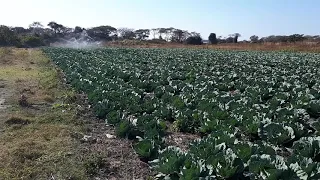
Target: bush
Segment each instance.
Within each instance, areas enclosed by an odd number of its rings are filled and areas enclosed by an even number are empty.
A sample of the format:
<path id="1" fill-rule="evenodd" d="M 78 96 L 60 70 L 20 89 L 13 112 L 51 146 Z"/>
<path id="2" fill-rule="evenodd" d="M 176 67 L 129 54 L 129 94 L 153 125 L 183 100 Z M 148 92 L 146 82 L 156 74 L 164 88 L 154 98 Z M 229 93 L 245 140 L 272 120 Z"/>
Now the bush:
<path id="1" fill-rule="evenodd" d="M 208 38 L 209 42 L 212 44 L 217 44 L 218 42 L 217 37 L 216 39 L 216 34 L 214 33 L 210 33 L 209 37 Z"/>
<path id="2" fill-rule="evenodd" d="M 13 31 L 11 30 L 10 29 L 10 28 L 6 26 L 0 25 L 0 46 L 16 46 L 19 42 L 17 37 Z"/>
<path id="3" fill-rule="evenodd" d="M 186 44 L 195 45 L 200 45 L 204 42 L 202 42 L 202 38 L 199 36 L 190 36 L 192 37 L 188 37 L 185 42 Z"/>
<path id="4" fill-rule="evenodd" d="M 150 43 L 159 44 L 163 44 L 167 42 L 166 40 L 162 39 L 152 39 L 147 41 Z"/>
<path id="5" fill-rule="evenodd" d="M 42 38 L 34 36 L 22 36 L 21 39 L 21 43 L 23 47 L 36 47 L 43 46 L 44 44 L 44 42 Z"/>

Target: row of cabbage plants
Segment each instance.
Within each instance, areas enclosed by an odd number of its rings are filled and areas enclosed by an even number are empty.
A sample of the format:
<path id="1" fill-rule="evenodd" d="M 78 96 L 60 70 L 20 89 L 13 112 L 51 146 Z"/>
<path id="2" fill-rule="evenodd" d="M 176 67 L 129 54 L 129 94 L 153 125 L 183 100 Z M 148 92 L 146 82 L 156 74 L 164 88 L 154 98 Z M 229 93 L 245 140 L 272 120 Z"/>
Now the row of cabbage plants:
<path id="1" fill-rule="evenodd" d="M 135 49 L 125 48 L 77 49 L 47 48 L 42 50 L 65 72 L 67 82 L 71 84 L 75 89 L 86 93 L 98 117 L 105 119 L 107 123 L 116 126 L 118 136 L 135 140 L 135 149 L 143 161 L 149 162 L 159 173 L 157 178 L 186 179 L 240 179 L 319 179 L 320 145 L 320 120 L 320 55 L 314 54 L 296 53 L 196 50 L 186 49 Z M 199 134 L 202 138 L 192 143 L 187 151 L 183 151 L 176 147 L 168 146 L 164 140 L 167 134 L 172 131 Z"/>

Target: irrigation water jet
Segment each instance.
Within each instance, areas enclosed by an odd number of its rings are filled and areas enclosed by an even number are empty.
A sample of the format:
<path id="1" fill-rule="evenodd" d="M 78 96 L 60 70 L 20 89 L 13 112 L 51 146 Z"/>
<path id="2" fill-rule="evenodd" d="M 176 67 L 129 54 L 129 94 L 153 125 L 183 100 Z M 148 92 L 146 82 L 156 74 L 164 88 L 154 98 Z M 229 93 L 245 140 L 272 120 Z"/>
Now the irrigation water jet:
<path id="1" fill-rule="evenodd" d="M 61 39 L 59 43 L 56 43 L 50 44 L 50 46 L 55 47 L 73 48 L 78 49 L 89 49 L 102 47 L 102 43 L 100 41 L 96 41 L 88 35 L 86 31 L 82 31 L 79 37 L 77 38 L 74 37 L 68 40 L 66 39 Z"/>

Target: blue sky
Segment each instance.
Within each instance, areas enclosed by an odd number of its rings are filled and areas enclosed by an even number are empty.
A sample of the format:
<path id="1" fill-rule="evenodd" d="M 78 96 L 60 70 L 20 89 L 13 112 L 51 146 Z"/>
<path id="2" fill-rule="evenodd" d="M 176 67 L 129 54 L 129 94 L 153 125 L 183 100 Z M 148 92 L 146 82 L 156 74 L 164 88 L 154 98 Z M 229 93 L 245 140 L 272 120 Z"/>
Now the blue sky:
<path id="1" fill-rule="evenodd" d="M 110 25 L 116 27 L 142 28 L 173 27 L 201 33 L 202 37 L 206 40 L 210 32 L 214 32 L 219 36 L 226 36 L 230 34 L 238 32 L 242 35 L 242 39 L 247 39 L 252 35 L 264 36 L 271 35 L 280 35 L 297 33 L 315 35 L 320 33 L 320 0 L 11 0 L 2 2 L 1 1 L 0 24 L 12 26 L 22 26 L 26 27 L 34 21 L 39 21 L 45 25 L 52 20 L 69 27 L 73 27 L 77 25 L 84 27 L 91 27 L 99 25 Z"/>

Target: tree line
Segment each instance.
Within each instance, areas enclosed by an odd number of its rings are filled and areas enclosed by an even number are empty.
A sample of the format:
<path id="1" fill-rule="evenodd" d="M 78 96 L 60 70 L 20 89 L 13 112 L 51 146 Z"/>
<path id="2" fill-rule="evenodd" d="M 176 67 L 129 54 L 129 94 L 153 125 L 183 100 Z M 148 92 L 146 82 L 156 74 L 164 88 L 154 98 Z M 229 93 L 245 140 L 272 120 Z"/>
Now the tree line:
<path id="1" fill-rule="evenodd" d="M 206 43 L 198 33 L 171 27 L 169 28 L 136 29 L 126 28 L 117 28 L 107 25 L 100 26 L 89 28 L 85 28 L 78 26 L 71 28 L 68 27 L 53 21 L 51 21 L 45 26 L 39 22 L 33 22 L 28 28 L 20 27 L 9 27 L 4 25 L 0 25 L 0 46 L 34 47 L 46 45 L 56 42 L 60 42 L 65 40 L 86 38 L 87 41 L 108 41 L 131 40 L 136 40 L 158 42 L 169 42 L 190 44 L 199 45 Z M 260 38 L 255 35 L 251 36 L 249 41 L 244 41 L 242 42 L 258 43 L 269 42 L 273 43 L 282 42 L 297 42 L 306 40 L 316 42 L 320 42 L 320 36 L 308 36 L 301 34 L 292 34 L 294 35 L 282 36 L 273 36 L 275 35 Z M 236 33 L 232 34 L 227 37 L 218 36 L 214 33 L 210 33 L 208 37 L 208 43 L 214 44 L 223 43 L 238 43 L 238 38 L 241 37 L 241 33 Z"/>

